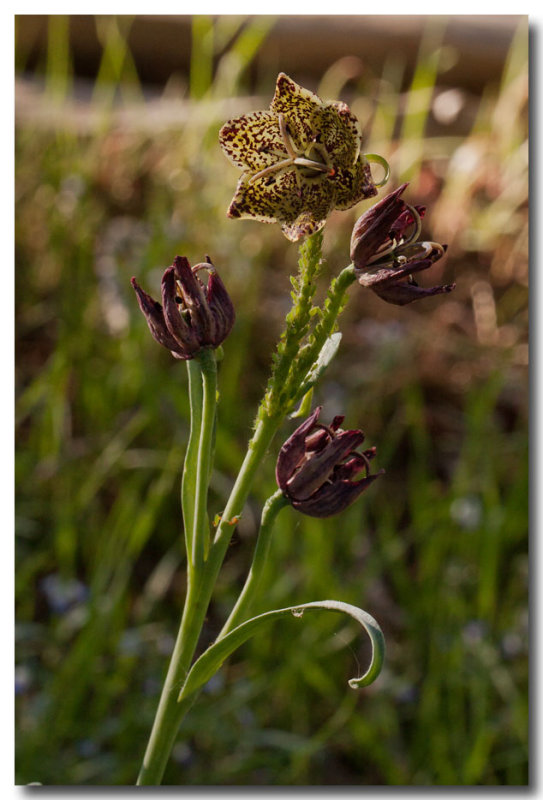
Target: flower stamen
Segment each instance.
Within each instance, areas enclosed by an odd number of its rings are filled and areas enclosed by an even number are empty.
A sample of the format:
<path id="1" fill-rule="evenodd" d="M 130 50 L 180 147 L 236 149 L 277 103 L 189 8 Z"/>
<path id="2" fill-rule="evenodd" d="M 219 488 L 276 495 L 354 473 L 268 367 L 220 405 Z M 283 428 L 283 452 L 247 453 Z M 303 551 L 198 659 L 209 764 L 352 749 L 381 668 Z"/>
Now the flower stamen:
<path id="1" fill-rule="evenodd" d="M 248 181 L 249 184 L 252 184 L 258 179 L 289 166 L 290 166 L 294 163 L 293 159 L 289 158 L 275 163 L 267 167 L 251 176 Z"/>
<path id="2" fill-rule="evenodd" d="M 415 207 L 405 203 L 406 208 L 409 210 L 413 217 L 414 227 L 407 239 L 401 238 L 400 241 L 393 239 L 391 244 L 380 250 L 368 260 L 367 264 L 380 267 L 393 265 L 401 265 L 407 262 L 408 258 L 405 254 L 408 250 L 412 250 L 422 230 L 422 222 L 420 214 Z M 431 243 L 426 242 L 422 242 L 415 246 L 424 248 L 423 257 L 429 255 L 433 248 Z M 383 260 L 386 256 L 395 253 L 392 259 Z M 442 250 L 440 245 L 435 245 Z"/>
<path id="3" fill-rule="evenodd" d="M 329 174 L 330 172 L 330 168 L 328 165 L 318 162 L 312 160 L 307 158 L 301 157 L 296 157 L 292 163 L 297 166 L 306 167 L 314 170 L 318 172 Z"/>
<path id="4" fill-rule="evenodd" d="M 368 265 L 377 262 L 386 256 L 395 251 L 399 244 L 394 238 L 391 244 L 386 246 L 382 246 L 380 250 L 367 261 Z"/>
<path id="5" fill-rule="evenodd" d="M 291 159 L 293 160 L 299 155 L 293 146 L 291 138 L 289 134 L 286 122 L 283 114 L 279 112 L 278 117 L 278 121 L 280 133 L 286 150 Z"/>
<path id="6" fill-rule="evenodd" d="M 410 211 L 413 216 L 415 225 L 414 229 L 411 233 L 408 239 L 402 241 L 400 246 L 405 247 L 410 244 L 416 242 L 416 241 L 420 235 L 422 228 L 422 223 L 420 214 L 414 206 L 405 203 L 406 208 Z"/>

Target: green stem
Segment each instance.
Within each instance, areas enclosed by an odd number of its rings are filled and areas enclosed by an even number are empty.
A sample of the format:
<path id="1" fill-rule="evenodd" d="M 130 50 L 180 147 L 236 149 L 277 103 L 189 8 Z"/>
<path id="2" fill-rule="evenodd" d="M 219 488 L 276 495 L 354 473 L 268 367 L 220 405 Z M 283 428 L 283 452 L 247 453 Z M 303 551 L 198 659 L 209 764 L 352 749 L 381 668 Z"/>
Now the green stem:
<path id="1" fill-rule="evenodd" d="M 259 533 L 251 567 L 241 593 L 229 617 L 216 639 L 220 639 L 228 633 L 246 618 L 253 602 L 265 568 L 269 551 L 274 523 L 279 512 L 288 502 L 282 491 L 278 490 L 275 494 L 268 498 L 263 508 Z"/>
<path id="2" fill-rule="evenodd" d="M 266 417 L 258 423 L 216 533 L 209 555 L 195 581 L 188 579 L 186 601 L 179 631 L 161 696 L 153 727 L 138 780 L 138 785 L 160 785 L 165 767 L 174 744 L 180 724 L 194 700 L 177 703 L 177 696 L 189 669 L 205 618 L 212 592 L 230 540 L 233 528 L 229 521 L 240 515 L 248 495 L 257 467 L 264 457 L 271 441 L 282 421 L 282 417 Z"/>
<path id="3" fill-rule="evenodd" d="M 187 557 L 189 571 L 193 570 L 194 500 L 196 489 L 196 482 L 198 455 L 202 417 L 203 393 L 202 376 L 200 364 L 194 358 L 186 361 L 189 386 L 190 412 L 190 432 L 184 464 L 181 491 L 181 500 Z"/>
<path id="4" fill-rule="evenodd" d="M 188 361 L 189 387 L 191 415 L 191 429 L 183 473 L 182 490 L 182 501 L 188 564 L 187 594 L 182 619 L 141 771 L 138 780 L 138 785 L 159 785 L 182 718 L 188 709 L 187 703 L 177 704 L 177 695 L 190 666 L 205 617 L 213 584 L 203 579 L 205 571 L 205 557 L 209 544 L 209 528 L 207 516 L 207 496 L 212 463 L 212 451 L 213 433 L 216 409 L 216 359 L 213 350 L 203 349 L 195 358 Z"/>
<path id="5" fill-rule="evenodd" d="M 191 579 L 189 574 L 184 612 L 161 695 L 153 726 L 136 785 L 160 785 L 167 762 L 174 744 L 180 724 L 189 706 L 177 702 L 177 696 L 190 666 L 207 609 L 207 601 Z"/>
<path id="6" fill-rule="evenodd" d="M 249 444 L 247 452 L 217 529 L 211 552 L 210 559 L 218 563 L 219 569 L 231 538 L 233 522 L 234 519 L 240 516 L 255 476 L 255 471 L 263 459 L 273 438 L 283 419 L 283 414 L 272 417 L 267 416 L 259 420 L 252 438 Z"/>
<path id="7" fill-rule="evenodd" d="M 194 567 L 198 573 L 206 557 L 209 544 L 209 526 L 207 514 L 207 504 L 208 488 L 212 465 L 212 447 L 217 397 L 217 369 L 214 351 L 210 349 L 203 349 L 194 360 L 200 366 L 203 386 L 200 436 L 198 446 L 196 481 L 194 504 L 194 525 L 192 539 L 192 559 Z"/>

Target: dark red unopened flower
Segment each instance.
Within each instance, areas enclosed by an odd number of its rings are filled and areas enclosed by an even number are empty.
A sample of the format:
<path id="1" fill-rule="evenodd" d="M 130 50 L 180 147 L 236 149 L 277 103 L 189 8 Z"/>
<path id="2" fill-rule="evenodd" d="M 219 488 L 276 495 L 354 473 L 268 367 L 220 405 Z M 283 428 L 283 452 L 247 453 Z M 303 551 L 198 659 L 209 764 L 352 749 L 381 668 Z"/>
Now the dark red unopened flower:
<path id="1" fill-rule="evenodd" d="M 336 415 L 329 427 L 319 422 L 321 407 L 317 407 L 304 423 L 298 427 L 281 448 L 277 459 L 276 476 L 278 485 L 295 509 L 314 517 L 329 517 L 347 508 L 384 470 L 372 475 L 369 471 L 369 463 L 376 453 L 375 447 L 359 452 L 355 450 L 366 438 L 361 430 L 343 430 L 339 427 L 345 417 Z M 365 472 L 365 478 L 354 480 L 361 472 Z"/>
<path id="2" fill-rule="evenodd" d="M 224 285 L 207 255 L 206 261 L 191 268 L 189 261 L 185 257 L 177 256 L 172 266 L 165 270 L 162 280 L 162 305 L 143 290 L 137 283 L 135 277 L 130 280 L 136 292 L 140 308 L 146 318 L 151 333 L 157 342 L 170 350 L 176 358 L 185 360 L 193 358 L 203 347 L 216 348 L 226 339 L 233 325 L 235 318 L 234 307 Z M 198 273 L 205 269 L 209 274 L 207 284 L 203 283 Z"/>
<path id="3" fill-rule="evenodd" d="M 418 241 L 421 230 L 421 219 L 425 212 L 425 206 L 409 206 L 400 196 L 409 184 L 405 183 L 372 207 L 357 220 L 352 232 L 350 253 L 358 281 L 363 286 L 371 289 L 385 301 L 398 305 L 404 305 L 422 298 L 450 292 L 455 288 L 455 284 L 444 285 L 427 288 L 420 287 L 413 278 L 413 274 L 427 269 L 443 256 L 448 247 L 434 242 Z"/>

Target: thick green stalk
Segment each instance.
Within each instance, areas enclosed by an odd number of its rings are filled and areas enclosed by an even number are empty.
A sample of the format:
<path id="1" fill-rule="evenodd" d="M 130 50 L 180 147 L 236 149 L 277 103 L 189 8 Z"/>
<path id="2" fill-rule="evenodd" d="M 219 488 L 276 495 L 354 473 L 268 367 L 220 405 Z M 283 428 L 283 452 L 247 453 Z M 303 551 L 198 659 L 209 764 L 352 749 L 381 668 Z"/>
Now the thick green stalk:
<path id="1" fill-rule="evenodd" d="M 247 618 L 261 580 L 267 561 L 274 523 L 279 512 L 288 502 L 282 491 L 278 490 L 275 494 L 268 498 L 263 508 L 257 542 L 250 570 L 241 593 L 229 617 L 216 639 L 220 639 Z"/>
<path id="2" fill-rule="evenodd" d="M 288 396 L 284 392 L 285 384 L 294 364 L 303 341 L 310 329 L 316 283 L 321 264 L 322 254 L 323 231 L 319 232 L 303 240 L 299 247 L 298 276 L 291 279 L 293 290 L 291 294 L 293 305 L 286 318 L 286 328 L 280 339 L 274 359 L 272 370 L 265 396 L 259 410 L 259 415 L 280 413 L 287 414 Z"/>

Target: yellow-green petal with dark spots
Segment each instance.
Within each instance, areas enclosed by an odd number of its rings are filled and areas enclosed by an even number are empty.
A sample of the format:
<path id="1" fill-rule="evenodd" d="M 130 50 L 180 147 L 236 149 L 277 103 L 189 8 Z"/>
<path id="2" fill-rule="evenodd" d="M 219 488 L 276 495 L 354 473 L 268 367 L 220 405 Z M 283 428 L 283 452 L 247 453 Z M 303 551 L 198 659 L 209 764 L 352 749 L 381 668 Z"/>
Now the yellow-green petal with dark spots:
<path id="1" fill-rule="evenodd" d="M 224 124 L 219 133 L 219 141 L 223 150 L 231 162 L 239 167 L 247 168 L 252 172 L 257 172 L 275 163 L 280 159 L 287 156 L 280 134 L 277 116 L 268 111 L 255 112 L 230 120 Z"/>
<path id="2" fill-rule="evenodd" d="M 313 133 L 311 122 L 315 109 L 322 107 L 322 101 L 312 92 L 300 86 L 284 73 L 280 73 L 277 79 L 275 94 L 269 109 L 276 114 L 283 114 L 288 127 L 288 131 L 293 140 L 295 147 L 301 151 L 305 150 L 311 141 Z"/>
<path id="3" fill-rule="evenodd" d="M 329 181 L 322 179 L 308 180 L 301 181 L 301 210 L 294 219 L 284 218 L 282 228 L 283 232 L 288 239 L 295 242 L 304 236 L 314 233 L 322 228 L 334 206 L 335 198 L 335 188 Z"/>
<path id="4" fill-rule="evenodd" d="M 282 222 L 286 220 L 294 220 L 302 209 L 302 197 L 299 191 L 294 168 L 283 172 L 276 172 L 250 183 L 250 176 L 244 174 L 238 183 L 234 197 L 226 215 L 233 218 L 253 218 L 263 222 Z"/>
<path id="5" fill-rule="evenodd" d="M 353 167 L 349 169 L 339 169 L 336 176 L 336 185 L 337 189 L 336 194 L 335 207 L 340 210 L 347 210 L 362 200 L 375 196 L 378 191 L 373 181 L 369 164 L 362 155 Z"/>
<path id="6" fill-rule="evenodd" d="M 318 131 L 318 140 L 326 147 L 333 165 L 337 168 L 350 168 L 356 161 L 360 152 L 360 133 L 358 129 L 356 118 L 352 115 L 345 103 L 328 103 L 316 113 L 313 124 Z"/>

